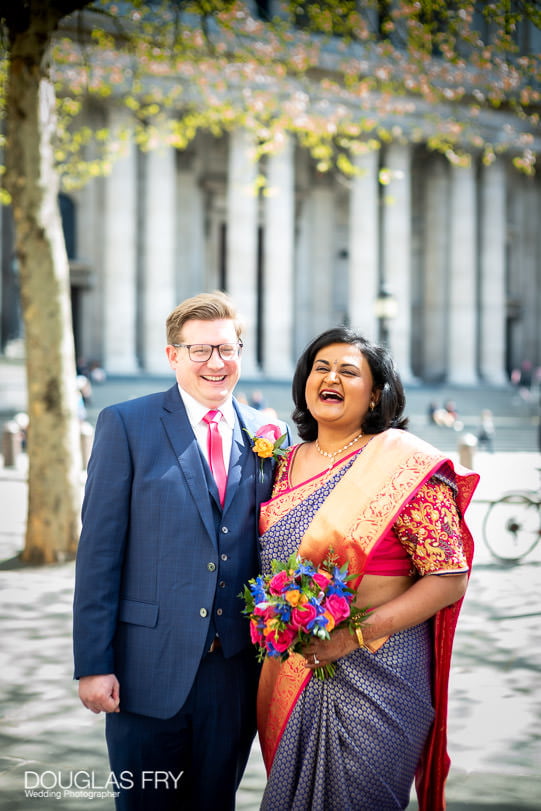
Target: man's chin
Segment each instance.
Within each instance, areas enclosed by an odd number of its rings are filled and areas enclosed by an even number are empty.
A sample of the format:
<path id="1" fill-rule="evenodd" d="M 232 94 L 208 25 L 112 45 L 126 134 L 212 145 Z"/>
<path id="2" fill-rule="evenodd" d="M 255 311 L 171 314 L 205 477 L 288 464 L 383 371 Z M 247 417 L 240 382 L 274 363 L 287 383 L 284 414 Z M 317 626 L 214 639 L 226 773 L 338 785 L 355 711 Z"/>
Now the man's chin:
<path id="1" fill-rule="evenodd" d="M 230 397 L 231 392 L 228 388 L 223 386 L 219 387 L 209 386 L 204 386 L 201 391 L 201 401 L 210 408 L 217 408 L 225 402 Z"/>

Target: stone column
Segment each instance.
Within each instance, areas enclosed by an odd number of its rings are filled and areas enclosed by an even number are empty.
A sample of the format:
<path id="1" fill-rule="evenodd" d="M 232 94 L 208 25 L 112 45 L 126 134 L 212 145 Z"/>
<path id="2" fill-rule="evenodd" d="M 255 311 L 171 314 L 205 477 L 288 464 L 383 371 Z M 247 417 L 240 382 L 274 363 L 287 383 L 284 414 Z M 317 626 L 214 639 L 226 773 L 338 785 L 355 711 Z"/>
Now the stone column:
<path id="1" fill-rule="evenodd" d="M 256 346 L 257 292 L 257 248 L 258 198 L 255 186 L 257 171 L 257 164 L 254 157 L 254 145 L 252 136 L 244 130 L 235 130 L 230 137 L 227 200 L 227 253 L 226 268 L 227 288 L 243 320 L 245 349 L 243 353 L 242 367 L 244 376 L 258 375 Z"/>
<path id="2" fill-rule="evenodd" d="M 496 384 L 504 384 L 507 379 L 505 371 L 505 334 L 506 312 L 505 271 L 506 230 L 506 174 L 504 162 L 498 159 L 493 164 L 482 169 L 480 195 L 480 317 L 481 321 L 480 336 L 480 372 L 485 381 Z"/>
<path id="3" fill-rule="evenodd" d="M 293 327 L 294 335 L 294 355 L 297 359 L 312 336 L 311 301 L 310 249 L 309 193 L 305 184 L 299 194 L 300 198 L 298 204 L 296 237 L 294 291 L 294 305 L 295 315 Z M 302 167 L 297 159 L 296 166 L 297 174 Z M 301 161 L 304 156 L 301 152 Z"/>
<path id="4" fill-rule="evenodd" d="M 285 135 L 282 149 L 268 158 L 268 192 L 265 201 L 265 237 L 264 242 L 263 345 L 264 371 L 266 376 L 281 379 L 290 379 L 293 372 L 293 290 L 294 266 L 295 198 L 294 143 L 289 136 Z"/>
<path id="5" fill-rule="evenodd" d="M 334 192 L 327 177 L 323 176 L 317 179 L 310 191 L 308 200 L 310 225 L 308 251 L 309 283 L 311 290 L 311 310 L 312 318 L 310 340 L 318 334 L 334 325 L 331 321 L 331 317 L 333 297 L 333 277 L 335 242 Z"/>
<path id="6" fill-rule="evenodd" d="M 411 322 L 411 148 L 409 144 L 394 143 L 388 148 L 383 165 L 390 175 L 390 182 L 384 187 L 384 202 L 382 214 L 383 232 L 382 246 L 383 260 L 383 279 L 390 293 L 394 296 L 397 306 L 397 315 L 388 324 L 390 336 L 390 348 L 402 379 L 405 383 L 413 378 L 410 362 Z"/>
<path id="7" fill-rule="evenodd" d="M 136 314 L 137 263 L 136 259 L 137 235 L 136 221 L 137 183 L 136 146 L 129 137 L 123 144 L 121 155 L 114 162 L 111 174 L 105 180 L 104 205 L 104 282 L 103 299 L 104 321 L 104 363 L 106 372 L 114 374 L 133 374 L 138 368 L 136 353 Z M 123 127 L 129 129 L 131 120 L 125 115 L 113 110 L 109 127 L 114 131 Z"/>
<path id="8" fill-rule="evenodd" d="M 83 287 L 79 305 L 79 335 L 81 343 L 77 350 L 88 361 L 102 361 L 103 320 L 102 286 L 103 282 L 99 272 L 103 269 L 103 177 L 91 180 L 73 195 L 76 206 L 76 257 L 88 270 L 88 286 Z"/>
<path id="9" fill-rule="evenodd" d="M 426 183 L 424 255 L 422 311 L 422 331 L 423 379 L 430 381 L 439 381 L 445 379 L 447 360 L 447 304 L 449 193 L 448 166 L 444 158 L 439 156 L 432 156 L 427 166 Z"/>
<path id="10" fill-rule="evenodd" d="M 144 210 L 143 217 L 144 236 L 142 324 L 144 369 L 149 373 L 166 374 L 169 369 L 165 353 L 166 337 L 165 320 L 176 304 L 174 279 L 175 243 L 175 150 L 168 146 L 160 146 L 145 154 Z"/>
<path id="11" fill-rule="evenodd" d="M 522 176 L 519 185 L 522 201 L 521 206 L 524 213 L 520 227 L 520 287 L 523 312 L 520 321 L 520 343 L 516 345 L 522 355 L 521 362 L 527 361 L 533 364 L 532 373 L 535 382 L 535 368 L 541 365 L 537 359 L 541 338 L 541 300 L 540 269 L 541 235 L 540 231 L 541 215 L 541 206 L 539 177 Z"/>
<path id="12" fill-rule="evenodd" d="M 359 172 L 352 180 L 350 199 L 349 234 L 349 320 L 352 328 L 358 330 L 370 339 L 377 340 L 377 322 L 375 314 L 375 302 L 378 292 L 379 258 L 379 205 L 378 182 L 379 150 L 372 150 L 355 157 L 355 165 Z"/>
<path id="13" fill-rule="evenodd" d="M 176 200 L 176 228 L 175 251 L 176 258 L 175 267 L 176 284 L 175 289 L 176 305 L 186 298 L 217 286 L 207 283 L 209 272 L 205 252 L 204 221 L 204 194 L 198 181 L 199 159 L 194 156 L 192 150 L 177 153 Z"/>
<path id="14" fill-rule="evenodd" d="M 476 291 L 477 223 L 476 208 L 476 183 L 474 166 L 464 167 L 451 166 L 450 238 L 449 253 L 449 293 L 448 382 L 458 384 L 471 385 L 477 383 L 476 364 L 476 314 L 477 310 Z"/>

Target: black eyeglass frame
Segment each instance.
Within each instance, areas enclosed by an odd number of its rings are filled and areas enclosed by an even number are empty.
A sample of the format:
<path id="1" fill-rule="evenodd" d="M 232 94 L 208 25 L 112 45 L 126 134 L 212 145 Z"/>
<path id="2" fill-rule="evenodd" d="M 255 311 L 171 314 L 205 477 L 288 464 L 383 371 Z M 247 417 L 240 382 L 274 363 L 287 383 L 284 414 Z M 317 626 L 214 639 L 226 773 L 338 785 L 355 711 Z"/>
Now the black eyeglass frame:
<path id="1" fill-rule="evenodd" d="M 196 344 L 179 344 L 173 343 L 172 346 L 176 348 L 187 348 L 189 357 L 192 362 L 201 363 L 208 362 L 212 356 L 214 350 L 217 350 L 220 358 L 224 361 L 230 361 L 240 356 L 244 343 L 240 340 L 236 342 L 227 342 L 222 344 L 216 345 L 198 343 Z M 210 352 L 207 358 L 200 360 L 192 358 L 191 351 L 192 347 L 204 347 L 210 347 Z M 238 348 L 237 354 L 231 358 L 225 358 L 222 356 L 221 349 L 222 346 L 237 346 Z"/>

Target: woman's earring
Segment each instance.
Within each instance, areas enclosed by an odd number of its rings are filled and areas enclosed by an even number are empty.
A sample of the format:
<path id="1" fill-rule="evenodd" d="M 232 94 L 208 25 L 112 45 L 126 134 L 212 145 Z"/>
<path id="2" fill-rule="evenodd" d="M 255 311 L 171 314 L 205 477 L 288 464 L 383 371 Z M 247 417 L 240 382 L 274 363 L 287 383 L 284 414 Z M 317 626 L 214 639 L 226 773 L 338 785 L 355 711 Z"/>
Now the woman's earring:
<path id="1" fill-rule="evenodd" d="M 373 411 L 376 405 L 374 401 L 372 400 L 369 405 L 370 411 Z"/>

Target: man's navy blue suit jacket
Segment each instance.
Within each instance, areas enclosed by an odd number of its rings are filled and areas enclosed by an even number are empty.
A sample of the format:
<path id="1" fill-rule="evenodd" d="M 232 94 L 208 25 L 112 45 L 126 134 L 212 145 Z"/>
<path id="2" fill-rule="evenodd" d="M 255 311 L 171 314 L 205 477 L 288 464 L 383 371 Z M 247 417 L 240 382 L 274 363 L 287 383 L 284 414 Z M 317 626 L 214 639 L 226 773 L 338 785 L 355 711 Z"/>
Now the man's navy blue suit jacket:
<path id="1" fill-rule="evenodd" d="M 160 718 L 172 717 L 185 703 L 212 631 L 220 634 L 224 656 L 232 656 L 249 644 L 248 623 L 238 596 L 246 582 L 259 571 L 258 538 L 259 505 L 271 496 L 273 461 L 265 460 L 263 481 L 247 430 L 252 434 L 267 421 L 264 414 L 234 401 L 236 416 L 224 508 L 220 510 L 216 485 L 188 420 L 177 384 L 168 390 L 105 408 L 98 417 L 83 506 L 83 527 L 77 555 L 74 609 L 74 642 L 75 676 L 115 673 L 120 683 L 120 709 Z M 283 446 L 290 444 L 289 430 L 280 424 L 287 436 Z"/>

